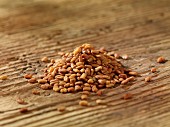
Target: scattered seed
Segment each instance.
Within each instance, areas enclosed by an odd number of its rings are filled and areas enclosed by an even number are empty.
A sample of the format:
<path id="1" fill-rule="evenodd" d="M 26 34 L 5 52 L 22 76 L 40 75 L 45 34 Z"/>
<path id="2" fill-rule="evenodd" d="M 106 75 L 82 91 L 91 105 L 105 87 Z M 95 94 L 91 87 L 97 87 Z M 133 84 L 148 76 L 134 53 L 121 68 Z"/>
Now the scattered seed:
<path id="1" fill-rule="evenodd" d="M 32 94 L 36 95 L 40 95 L 40 91 L 33 89 L 32 92 Z"/>
<path id="2" fill-rule="evenodd" d="M 28 112 L 28 109 L 26 108 L 22 108 L 19 110 L 21 113 L 25 113 Z"/>
<path id="3" fill-rule="evenodd" d="M 60 106 L 56 109 L 60 112 L 62 112 L 66 110 L 66 107 L 64 106 Z"/>
<path id="4" fill-rule="evenodd" d="M 105 101 L 100 99 L 97 99 L 96 102 L 98 105 L 103 104 L 105 104 Z"/>
<path id="5" fill-rule="evenodd" d="M 21 104 L 24 105 L 28 103 L 26 102 L 22 99 L 21 98 L 17 98 L 16 100 L 18 104 Z"/>
<path id="6" fill-rule="evenodd" d="M 2 80 L 6 80 L 8 78 L 7 75 L 1 75 L 0 78 Z"/>
<path id="7" fill-rule="evenodd" d="M 82 96 L 81 94 L 81 99 L 84 100 L 86 100 L 88 98 L 87 94 L 83 94 Z"/>
<path id="8" fill-rule="evenodd" d="M 122 99 L 126 100 L 129 99 L 130 99 L 134 96 L 130 93 L 126 93 L 128 94 L 124 94 L 122 98 Z"/>
<path id="9" fill-rule="evenodd" d="M 166 61 L 164 57 L 160 57 L 157 59 L 157 63 L 165 63 Z"/>
<path id="10" fill-rule="evenodd" d="M 47 80 L 43 79 L 39 79 L 38 82 L 38 83 L 42 84 L 47 83 Z"/>
<path id="11" fill-rule="evenodd" d="M 145 78 L 145 82 L 150 82 L 152 78 L 150 77 L 152 76 L 149 76 Z"/>
<path id="12" fill-rule="evenodd" d="M 151 72 L 154 73 L 156 72 L 156 68 L 151 68 Z"/>
<path id="13" fill-rule="evenodd" d="M 97 93 L 98 96 L 100 96 L 104 93 L 100 90 L 98 90 Z"/>
<path id="14" fill-rule="evenodd" d="M 88 106 L 89 105 L 87 101 L 83 100 L 79 102 L 79 105 L 82 106 Z"/>
<path id="15" fill-rule="evenodd" d="M 129 75 L 136 76 L 139 74 L 136 72 L 131 71 L 130 73 L 129 71 Z"/>
<path id="16" fill-rule="evenodd" d="M 40 60 L 43 62 L 48 62 L 48 58 L 46 57 L 44 57 Z"/>
<path id="17" fill-rule="evenodd" d="M 30 83 L 36 83 L 37 81 L 37 79 L 35 78 L 31 78 L 31 79 L 27 81 Z"/>

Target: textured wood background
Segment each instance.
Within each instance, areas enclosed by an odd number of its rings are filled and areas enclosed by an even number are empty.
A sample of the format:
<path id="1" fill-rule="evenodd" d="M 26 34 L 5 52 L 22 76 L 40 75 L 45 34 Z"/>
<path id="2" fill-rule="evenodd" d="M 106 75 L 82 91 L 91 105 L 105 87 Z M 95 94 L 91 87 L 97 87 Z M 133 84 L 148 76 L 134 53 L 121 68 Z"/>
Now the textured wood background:
<path id="1" fill-rule="evenodd" d="M 0 0 L 0 74 L 8 75 L 9 79 L 4 81 L 0 81 L 0 126 L 5 127 L 85 127 L 83 126 L 95 127 L 170 127 L 170 61 L 168 61 L 164 64 L 156 64 L 156 58 L 163 55 L 166 59 L 170 60 L 170 1 L 168 0 L 78 0 Z M 107 104 L 100 106 L 93 106 L 85 108 L 78 105 L 80 98 L 80 93 L 72 94 L 60 94 L 49 90 L 45 91 L 38 88 L 36 84 L 28 84 L 26 80 L 22 78 L 25 73 L 38 73 L 46 65 L 38 61 L 44 56 L 52 58 L 59 58 L 57 51 L 69 51 L 86 42 L 93 44 L 97 47 L 103 46 L 110 50 L 114 50 L 122 54 L 127 53 L 132 59 L 121 62 L 142 74 L 129 89 L 118 87 L 114 89 L 107 89 L 102 97 L 98 97 L 92 94 L 89 100 L 90 104 L 94 104 L 96 98 L 106 99 Z M 123 100 L 119 98 L 127 92 L 134 94 L 133 98 L 129 100 Z M 25 105 L 21 105 L 16 102 L 17 97 L 23 98 L 29 104 Z M 154 76 L 152 82 L 146 83 L 142 80 L 148 75 Z M 62 113 L 57 111 L 57 107 L 61 105 L 67 106 L 67 110 Z M 28 107 L 29 112 L 25 114 L 20 114 L 19 109 L 23 107 Z M 151 74 L 149 70 L 153 66 L 157 67 L 159 71 L 155 74 Z M 34 89 L 38 89 L 41 93 L 40 95 L 34 95 L 30 92 Z"/>

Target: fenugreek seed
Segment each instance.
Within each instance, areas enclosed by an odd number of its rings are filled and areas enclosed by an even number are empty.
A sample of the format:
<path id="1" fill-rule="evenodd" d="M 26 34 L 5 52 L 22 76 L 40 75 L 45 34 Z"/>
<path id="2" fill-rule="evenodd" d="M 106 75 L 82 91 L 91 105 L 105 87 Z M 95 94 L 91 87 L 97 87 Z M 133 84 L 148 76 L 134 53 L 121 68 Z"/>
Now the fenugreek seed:
<path id="1" fill-rule="evenodd" d="M 101 51 L 97 50 L 91 50 L 91 53 L 93 54 L 97 54 Z"/>
<path id="2" fill-rule="evenodd" d="M 164 57 L 161 57 L 157 58 L 157 63 L 165 63 L 166 61 Z"/>
<path id="3" fill-rule="evenodd" d="M 108 79 L 106 82 L 106 85 L 109 85 L 111 83 Z"/>
<path id="4" fill-rule="evenodd" d="M 77 48 L 73 51 L 73 54 L 76 55 L 81 52 L 81 48 L 79 47 Z"/>
<path id="5" fill-rule="evenodd" d="M 40 95 L 40 91 L 34 89 L 33 91 L 32 89 L 32 94 L 36 95 Z"/>
<path id="6" fill-rule="evenodd" d="M 24 78 L 29 79 L 33 78 L 32 77 L 32 74 L 26 74 L 25 73 Z"/>
<path id="7" fill-rule="evenodd" d="M 117 59 L 121 58 L 120 57 L 120 55 L 116 53 L 115 52 L 114 57 Z"/>
<path id="8" fill-rule="evenodd" d="M 87 74 L 85 73 L 83 73 L 80 77 L 80 79 L 86 79 Z"/>
<path id="9" fill-rule="evenodd" d="M 127 78 L 127 75 L 125 74 L 119 74 L 119 77 L 125 79 Z"/>
<path id="10" fill-rule="evenodd" d="M 100 90 L 98 90 L 97 93 L 98 96 L 101 96 L 103 92 Z"/>
<path id="11" fill-rule="evenodd" d="M 129 99 L 130 99 L 134 96 L 130 93 L 126 93 L 128 94 L 124 94 L 122 98 L 122 99 L 126 100 Z"/>
<path id="12" fill-rule="evenodd" d="M 59 91 L 62 93 L 67 93 L 68 90 L 65 88 L 64 88 Z"/>
<path id="13" fill-rule="evenodd" d="M 121 56 L 123 58 L 121 59 L 127 60 L 128 59 L 128 55 L 126 54 L 125 54 Z"/>
<path id="14" fill-rule="evenodd" d="M 124 80 L 123 78 L 119 78 L 119 80 L 120 82 Z"/>
<path id="15" fill-rule="evenodd" d="M 60 88 L 58 86 L 54 85 L 53 88 L 54 91 L 59 92 L 60 90 Z"/>
<path id="16" fill-rule="evenodd" d="M 94 81 L 93 79 L 89 79 L 87 82 L 91 84 L 95 82 Z"/>
<path id="17" fill-rule="evenodd" d="M 98 88 L 94 85 L 93 87 L 92 85 L 92 90 L 93 92 L 97 92 L 98 90 Z"/>
<path id="18" fill-rule="evenodd" d="M 151 68 L 151 72 L 154 73 L 156 72 L 156 68 Z"/>
<path id="19" fill-rule="evenodd" d="M 88 106 L 88 102 L 84 100 L 83 100 L 79 102 L 79 105 L 82 106 Z"/>
<path id="20" fill-rule="evenodd" d="M 90 95 L 89 94 L 91 93 L 88 91 L 83 91 L 82 94 Z"/>
<path id="21" fill-rule="evenodd" d="M 149 76 L 145 78 L 145 82 L 150 82 L 151 80 L 151 76 Z"/>
<path id="22" fill-rule="evenodd" d="M 77 58 L 75 57 L 73 57 L 70 62 L 73 63 L 74 63 Z"/>
<path id="23" fill-rule="evenodd" d="M 74 84 L 76 81 L 75 77 L 74 79 L 73 77 L 71 80 L 70 78 L 70 83 Z"/>
<path id="24" fill-rule="evenodd" d="M 59 69 L 59 71 L 58 69 L 59 73 L 66 73 L 67 71 L 67 69 Z"/>
<path id="25" fill-rule="evenodd" d="M 77 62 L 76 64 L 77 66 L 84 65 L 84 62 Z"/>
<path id="26" fill-rule="evenodd" d="M 122 81 L 121 84 L 124 85 L 128 83 L 130 81 L 126 79 Z"/>
<path id="27" fill-rule="evenodd" d="M 115 84 L 110 84 L 105 86 L 107 87 L 105 88 L 109 88 L 114 87 Z"/>
<path id="28" fill-rule="evenodd" d="M 106 80 L 104 79 L 100 79 L 98 80 L 99 84 L 104 85 L 106 82 Z"/>
<path id="29" fill-rule="evenodd" d="M 16 100 L 18 104 L 21 104 L 24 105 L 28 103 L 26 102 L 22 99 L 21 98 L 17 98 Z"/>
<path id="30" fill-rule="evenodd" d="M 79 81 L 75 82 L 75 85 L 82 85 L 84 83 L 82 81 Z"/>
<path id="31" fill-rule="evenodd" d="M 101 104 L 105 104 L 105 101 L 100 99 L 97 99 L 96 102 L 96 104 L 100 105 Z"/>
<path id="32" fill-rule="evenodd" d="M 60 112 L 62 112 L 66 110 L 66 107 L 64 106 L 60 106 L 56 109 Z"/>
<path id="33" fill-rule="evenodd" d="M 51 59 L 51 63 L 55 63 L 55 60 L 53 59 Z"/>
<path id="34" fill-rule="evenodd" d="M 134 78 L 136 77 L 132 76 L 126 79 L 126 80 L 130 81 L 134 81 L 136 79 Z"/>
<path id="35" fill-rule="evenodd" d="M 0 78 L 2 80 L 6 80 L 8 78 L 7 75 L 1 75 Z"/>
<path id="36" fill-rule="evenodd" d="M 31 78 L 31 79 L 27 81 L 30 83 L 36 83 L 37 81 L 37 79 L 35 78 Z"/>
<path id="37" fill-rule="evenodd" d="M 86 74 L 89 75 L 90 75 L 90 69 L 88 68 L 86 68 L 85 71 Z"/>
<path id="38" fill-rule="evenodd" d="M 89 97 L 85 94 L 83 94 L 81 97 L 82 100 L 85 100 Z"/>
<path id="39" fill-rule="evenodd" d="M 84 83 L 85 88 L 86 87 L 90 87 L 90 84 L 86 83 Z"/>
<path id="40" fill-rule="evenodd" d="M 69 81 L 69 78 L 66 76 L 64 76 L 64 81 L 67 82 Z"/>
<path id="41" fill-rule="evenodd" d="M 40 80 L 39 78 L 38 83 L 43 84 L 47 83 L 47 80 L 41 79 Z"/>
<path id="42" fill-rule="evenodd" d="M 19 110 L 21 113 L 25 113 L 28 112 L 28 109 L 26 108 L 22 108 Z"/>
<path id="43" fill-rule="evenodd" d="M 79 71 L 82 73 L 86 72 L 85 71 L 85 69 L 83 68 Z"/>
<path id="44" fill-rule="evenodd" d="M 68 92 L 74 92 L 75 91 L 74 87 L 69 87 L 68 90 Z"/>
<path id="45" fill-rule="evenodd" d="M 136 76 L 139 74 L 136 72 L 131 71 L 130 73 L 129 71 L 129 75 Z"/>
<path id="46" fill-rule="evenodd" d="M 56 75 L 55 78 L 57 79 L 61 79 L 61 80 L 65 77 L 61 75 Z"/>
<path id="47" fill-rule="evenodd" d="M 72 79 L 76 77 L 78 75 L 74 74 L 71 74 L 69 77 L 69 79 Z"/>
<path id="48" fill-rule="evenodd" d="M 95 68 L 96 73 L 97 72 L 101 70 L 102 70 L 102 66 L 99 66 Z"/>
<path id="49" fill-rule="evenodd" d="M 43 62 L 48 62 L 48 58 L 46 57 L 44 57 L 40 60 Z"/>
<path id="50" fill-rule="evenodd" d="M 41 89 L 45 90 L 49 89 L 49 85 L 44 84 L 44 85 L 39 86 L 41 87 Z"/>
<path id="51" fill-rule="evenodd" d="M 91 91 L 91 87 L 83 87 L 83 91 Z"/>
<path id="52" fill-rule="evenodd" d="M 78 85 L 75 86 L 75 91 L 79 91 L 83 89 Z"/>

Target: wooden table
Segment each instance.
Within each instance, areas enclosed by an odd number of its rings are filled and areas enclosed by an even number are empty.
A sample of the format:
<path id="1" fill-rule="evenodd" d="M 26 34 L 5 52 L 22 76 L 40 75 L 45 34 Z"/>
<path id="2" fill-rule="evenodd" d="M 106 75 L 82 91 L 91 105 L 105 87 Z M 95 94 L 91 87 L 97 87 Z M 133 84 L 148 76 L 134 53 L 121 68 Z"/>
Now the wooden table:
<path id="1" fill-rule="evenodd" d="M 0 81 L 0 126 L 5 127 L 83 127 L 87 126 L 92 127 L 170 127 L 170 60 L 164 64 L 160 64 L 156 63 L 156 59 L 160 56 L 164 56 L 168 61 L 170 58 L 170 0 L 78 0 L 14 0 L 0 0 L 0 75 L 8 75 L 8 80 Z M 71 51 L 76 47 L 84 43 L 91 43 L 97 48 L 104 46 L 109 50 L 113 50 L 121 54 L 128 54 L 131 59 L 120 61 L 125 65 L 140 73 L 141 77 L 138 78 L 129 89 L 119 87 L 105 90 L 104 95 L 100 97 L 92 94 L 89 98 L 89 102 L 94 106 L 82 107 L 78 105 L 81 93 L 69 94 L 64 94 L 56 93 L 51 90 L 41 90 L 37 84 L 30 84 L 22 77 L 26 73 L 39 73 L 46 65 L 39 60 L 44 56 L 51 58 L 59 58 L 57 51 Z M 126 100 L 119 99 L 126 93 L 130 93 L 134 95 L 132 99 Z M 95 105 L 95 99 L 104 99 L 107 103 L 103 105 Z M 15 99 L 19 97 L 23 99 L 29 104 L 25 105 L 18 104 Z M 144 78 L 149 75 L 153 76 L 152 81 L 148 83 L 144 83 Z M 57 107 L 62 105 L 67 107 L 66 111 L 62 112 L 57 111 Z M 28 107 L 28 113 L 20 113 L 19 108 Z M 32 95 L 32 89 L 40 90 L 40 95 Z M 157 69 L 157 73 L 151 73 L 150 69 L 155 66 Z"/>

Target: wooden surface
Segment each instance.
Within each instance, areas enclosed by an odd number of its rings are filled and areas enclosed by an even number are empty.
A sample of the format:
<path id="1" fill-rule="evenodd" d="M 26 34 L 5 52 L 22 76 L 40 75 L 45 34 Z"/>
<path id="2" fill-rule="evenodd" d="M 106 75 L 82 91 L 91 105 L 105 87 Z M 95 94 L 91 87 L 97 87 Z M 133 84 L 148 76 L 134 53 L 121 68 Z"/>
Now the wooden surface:
<path id="1" fill-rule="evenodd" d="M 4 0 L 0 0 L 0 74 L 8 75 L 9 79 L 4 81 L 0 81 L 0 126 L 5 127 L 83 127 L 87 126 L 92 127 L 170 127 L 170 61 L 168 61 L 164 64 L 157 64 L 156 60 L 158 56 L 163 56 L 167 59 L 170 60 L 170 0 L 78 0 Z M 113 89 L 106 89 L 102 98 L 92 94 L 88 100 L 93 106 L 97 98 L 105 99 L 107 105 L 95 106 L 85 108 L 78 105 L 80 98 L 80 93 L 72 94 L 62 94 L 56 93 L 50 90 L 45 91 L 38 88 L 36 84 L 28 84 L 26 80 L 22 78 L 25 73 L 34 73 L 39 72 L 46 65 L 38 61 L 44 56 L 52 58 L 59 58 L 57 51 L 71 51 L 76 47 L 86 42 L 90 43 L 99 48 L 103 46 L 110 50 L 114 50 L 122 54 L 128 54 L 132 59 L 121 62 L 137 71 L 141 74 L 129 89 L 124 89 L 120 87 Z M 127 92 L 134 94 L 133 98 L 129 100 L 125 100 L 119 99 Z M 16 102 L 17 97 L 23 98 L 29 104 L 25 105 L 21 105 Z M 57 107 L 61 105 L 67 106 L 67 110 L 63 113 L 57 112 Z M 146 83 L 142 80 L 148 75 L 154 76 L 152 82 Z M 23 107 L 28 107 L 29 112 L 25 114 L 20 113 L 19 109 Z M 154 65 L 159 71 L 152 75 L 149 70 Z M 38 89 L 41 93 L 40 95 L 34 95 L 30 92 L 34 89 Z"/>

